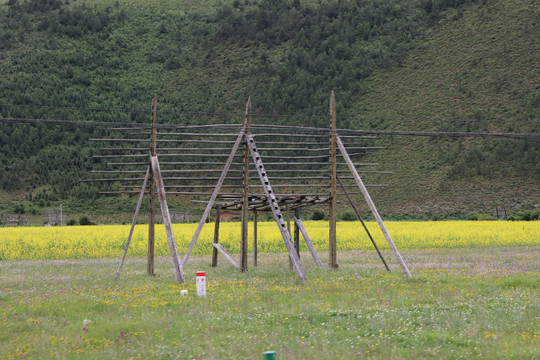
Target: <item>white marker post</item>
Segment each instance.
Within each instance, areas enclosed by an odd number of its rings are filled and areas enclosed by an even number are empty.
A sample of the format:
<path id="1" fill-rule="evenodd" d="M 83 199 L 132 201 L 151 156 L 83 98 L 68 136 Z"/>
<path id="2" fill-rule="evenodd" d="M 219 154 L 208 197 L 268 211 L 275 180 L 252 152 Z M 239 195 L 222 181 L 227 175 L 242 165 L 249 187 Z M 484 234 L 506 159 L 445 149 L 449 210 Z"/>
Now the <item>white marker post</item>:
<path id="1" fill-rule="evenodd" d="M 205 297 L 206 295 L 206 285 L 205 272 L 201 271 L 197 271 L 199 272 L 196 272 L 196 286 L 197 296 L 201 297 Z"/>

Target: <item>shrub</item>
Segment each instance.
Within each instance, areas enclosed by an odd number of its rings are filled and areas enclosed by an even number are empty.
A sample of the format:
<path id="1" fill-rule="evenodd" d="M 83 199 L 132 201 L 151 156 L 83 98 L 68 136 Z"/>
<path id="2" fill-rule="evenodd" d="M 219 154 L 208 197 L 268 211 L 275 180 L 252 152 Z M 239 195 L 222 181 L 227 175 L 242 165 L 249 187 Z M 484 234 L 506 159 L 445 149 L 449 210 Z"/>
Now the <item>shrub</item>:
<path id="1" fill-rule="evenodd" d="M 540 215 L 540 211 L 530 210 L 526 210 L 528 211 L 520 211 L 516 214 L 518 215 L 513 216 L 514 220 L 531 221 L 538 220 Z"/>
<path id="2" fill-rule="evenodd" d="M 345 221 L 354 221 L 358 220 L 356 215 L 353 211 L 349 210 L 346 211 L 340 214 L 340 220 Z"/>
<path id="3" fill-rule="evenodd" d="M 79 221 L 79 224 L 82 225 L 93 225 L 93 224 L 87 216 L 82 216 Z"/>
<path id="4" fill-rule="evenodd" d="M 311 220 L 324 220 L 325 216 L 325 213 L 322 211 L 317 209 L 312 213 Z"/>
<path id="5" fill-rule="evenodd" d="M 492 215 L 484 213 L 480 213 L 472 212 L 467 216 L 467 220 L 477 221 L 478 220 L 482 221 L 489 220 L 495 220 L 495 216 L 494 218 Z"/>
<path id="6" fill-rule="evenodd" d="M 467 220 L 473 221 L 477 221 L 478 219 L 478 214 L 474 212 L 467 214 Z"/>
<path id="7" fill-rule="evenodd" d="M 70 219 L 67 223 L 68 226 L 73 226 L 77 224 L 77 221 L 74 219 Z"/>

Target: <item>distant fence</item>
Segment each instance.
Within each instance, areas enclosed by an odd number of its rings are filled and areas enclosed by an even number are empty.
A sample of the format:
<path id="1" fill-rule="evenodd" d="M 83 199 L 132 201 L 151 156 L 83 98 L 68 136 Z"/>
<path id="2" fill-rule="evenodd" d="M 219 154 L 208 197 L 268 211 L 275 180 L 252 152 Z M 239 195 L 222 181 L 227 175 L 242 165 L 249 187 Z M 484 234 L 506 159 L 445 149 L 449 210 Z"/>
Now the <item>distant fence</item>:
<path id="1" fill-rule="evenodd" d="M 15 215 L 5 214 L 3 215 L 2 216 L 2 221 L 3 227 L 10 227 L 25 226 L 29 226 L 29 223 L 27 218 L 19 214 Z"/>
<path id="2" fill-rule="evenodd" d="M 190 222 L 194 220 L 195 219 L 192 215 L 190 211 L 186 210 L 179 210 L 169 209 L 170 216 L 171 220 L 171 222 Z M 160 211 L 155 217 L 157 223 L 163 223 L 163 217 Z"/>
<path id="3" fill-rule="evenodd" d="M 51 210 L 46 210 L 45 217 L 45 225 L 48 226 L 61 226 L 65 224 L 66 217 L 60 210 L 56 210 L 55 209 Z"/>

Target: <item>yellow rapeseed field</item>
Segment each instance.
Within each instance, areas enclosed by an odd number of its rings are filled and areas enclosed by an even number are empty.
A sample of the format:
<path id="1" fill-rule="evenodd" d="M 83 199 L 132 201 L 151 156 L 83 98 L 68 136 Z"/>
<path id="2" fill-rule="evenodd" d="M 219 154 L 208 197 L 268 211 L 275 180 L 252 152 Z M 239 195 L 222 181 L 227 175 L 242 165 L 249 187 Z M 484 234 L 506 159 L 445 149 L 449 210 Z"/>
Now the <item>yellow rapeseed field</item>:
<path id="1" fill-rule="evenodd" d="M 129 231 L 129 225 L 105 225 L 101 226 L 81 226 L 42 228 L 34 227 L 0 228 L 0 260 L 22 260 L 117 257 L 121 256 Z M 386 222 L 388 230 L 398 249 L 418 249 L 441 248 L 518 246 L 540 246 L 540 222 L 462 221 L 442 221 L 440 222 Z M 338 227 L 338 251 L 372 249 L 371 244 L 359 222 L 339 222 Z M 261 222 L 258 228 L 259 252 L 287 252 L 277 225 L 274 222 Z M 328 251 L 328 223 L 324 221 L 306 221 L 304 225 L 317 251 Z M 230 253 L 238 253 L 240 248 L 240 223 L 222 223 L 220 230 L 220 242 Z M 128 256 L 146 256 L 148 229 L 147 225 L 136 225 Z M 180 253 L 184 253 L 196 229 L 196 224 L 174 224 L 173 229 Z M 206 224 L 192 254 L 210 254 L 214 228 L 213 224 Z M 166 255 L 168 251 L 164 226 L 158 225 L 156 229 L 156 255 Z M 389 248 L 376 222 L 369 222 L 368 226 L 379 246 L 383 249 Z M 305 243 L 301 240 L 301 251 L 307 251 Z M 250 249 L 253 229 L 250 225 Z"/>

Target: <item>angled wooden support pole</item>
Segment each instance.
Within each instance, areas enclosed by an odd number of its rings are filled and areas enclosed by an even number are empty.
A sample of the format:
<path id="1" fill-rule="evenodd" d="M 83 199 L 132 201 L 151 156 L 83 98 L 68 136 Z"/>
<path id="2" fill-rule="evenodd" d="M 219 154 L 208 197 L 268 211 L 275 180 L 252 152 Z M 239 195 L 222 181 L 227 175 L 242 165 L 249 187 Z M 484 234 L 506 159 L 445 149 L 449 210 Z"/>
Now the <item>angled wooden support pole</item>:
<path id="1" fill-rule="evenodd" d="M 158 195 L 160 202 L 160 206 L 165 227 L 169 248 L 171 254 L 175 278 L 178 283 L 182 283 L 185 281 L 183 267 L 179 255 L 176 243 L 173 234 L 170 216 L 166 199 L 165 190 L 159 164 L 158 157 L 156 156 L 150 156 L 153 176 L 156 186 L 158 189 Z"/>
<path id="2" fill-rule="evenodd" d="M 276 198 L 271 186 L 259 153 L 258 152 L 252 135 L 247 135 L 246 133 L 245 137 L 249 147 L 251 155 L 265 193 L 267 200 L 283 238 L 289 254 L 289 257 L 300 281 L 306 281 L 307 279 L 301 264 L 300 260 L 292 242 L 290 232 L 288 231 Z"/>
<path id="3" fill-rule="evenodd" d="M 201 232 L 205 222 L 208 217 L 227 174 L 233 161 L 235 155 L 237 151 L 244 136 L 245 128 L 243 127 L 240 131 L 225 165 L 223 170 L 211 196 L 208 202 L 205 210 L 196 230 L 194 234 L 191 242 L 184 256 L 183 261 L 184 266 L 187 264 L 188 260 Z"/>
<path id="4" fill-rule="evenodd" d="M 312 242 L 307 233 L 300 218 L 298 218 L 295 216 L 294 220 L 296 225 L 299 229 L 300 230 L 308 248 L 314 260 L 318 267 L 322 267 L 324 266 L 319 257 L 312 243 Z"/>
<path id="5" fill-rule="evenodd" d="M 151 172 L 151 167 L 149 166 L 146 172 L 141 190 L 136 208 L 136 210 L 133 218 L 131 227 L 125 247 L 115 278 L 115 280 L 119 280 L 120 273 L 124 263 L 130 243 L 139 212 L 146 189 L 149 176 Z"/>
<path id="6" fill-rule="evenodd" d="M 340 179 L 339 180 L 339 176 L 337 179 L 343 191 L 361 223 L 375 248 L 386 269 L 390 272 L 391 271 L 385 260 L 378 247 L 376 243 L 364 222 L 359 212 Z"/>
<path id="7" fill-rule="evenodd" d="M 235 268 L 240 269 L 241 269 L 240 265 L 236 262 L 232 256 L 225 250 L 221 244 L 217 243 L 212 243 L 213 247 L 223 255 Z"/>
<path id="8" fill-rule="evenodd" d="M 356 169 L 347 152 L 343 143 L 339 137 L 337 137 L 337 144 L 342 154 L 344 159 L 348 166 L 368 205 L 370 209 L 386 239 L 388 244 L 392 250 L 399 264 L 404 272 L 408 278 L 412 277 L 398 250 L 392 240 L 386 228 L 384 223 L 377 210 L 367 190 Z"/>

